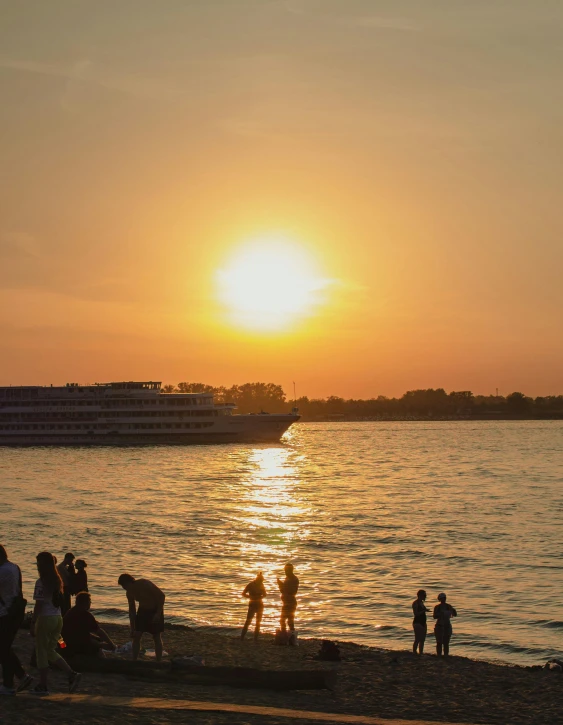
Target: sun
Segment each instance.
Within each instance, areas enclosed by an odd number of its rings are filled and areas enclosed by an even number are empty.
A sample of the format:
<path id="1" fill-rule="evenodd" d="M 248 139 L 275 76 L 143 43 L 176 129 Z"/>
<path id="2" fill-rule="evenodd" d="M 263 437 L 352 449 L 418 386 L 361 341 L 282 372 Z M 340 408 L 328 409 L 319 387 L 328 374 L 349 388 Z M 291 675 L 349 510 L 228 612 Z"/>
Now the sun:
<path id="1" fill-rule="evenodd" d="M 277 237 L 264 237 L 256 240 L 244 246 L 236 253 L 227 267 L 217 272 L 218 295 L 221 302 L 226 308 L 232 321 L 237 325 L 260 330 L 277 330 L 289 327 L 300 319 L 312 313 L 313 309 L 322 301 L 322 292 L 327 286 L 327 281 L 321 278 L 311 257 L 304 248 L 286 239 Z"/>

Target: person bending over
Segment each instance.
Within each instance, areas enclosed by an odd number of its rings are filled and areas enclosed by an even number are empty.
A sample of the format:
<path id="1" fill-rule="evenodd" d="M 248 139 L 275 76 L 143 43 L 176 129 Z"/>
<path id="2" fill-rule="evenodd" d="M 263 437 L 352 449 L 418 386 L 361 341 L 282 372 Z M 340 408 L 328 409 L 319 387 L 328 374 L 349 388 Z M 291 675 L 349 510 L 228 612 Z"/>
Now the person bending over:
<path id="1" fill-rule="evenodd" d="M 90 611 L 91 605 L 91 597 L 89 593 L 84 591 L 77 594 L 75 604 L 65 615 L 63 619 L 62 635 L 69 655 L 73 656 L 79 654 L 94 656 L 98 656 L 101 650 L 115 651 L 116 647 L 109 636 L 100 626 Z"/>
<path id="2" fill-rule="evenodd" d="M 164 630 L 164 618 L 163 611 L 165 600 L 165 595 L 157 586 L 147 579 L 136 579 L 129 574 L 123 573 L 118 580 L 118 584 L 126 591 L 129 608 L 129 615 L 131 630 L 133 660 L 138 659 L 142 634 L 146 632 L 153 635 L 156 659 L 159 662 L 162 658 L 163 646 L 161 634 Z M 136 611 L 136 602 L 140 604 Z"/>
<path id="3" fill-rule="evenodd" d="M 426 599 L 427 595 L 425 590 L 419 590 L 417 593 L 417 599 L 413 602 L 412 607 L 414 616 L 413 623 L 414 636 L 413 653 L 423 654 L 425 640 L 427 632 L 427 623 L 426 614 L 428 610 L 424 603 Z"/>
<path id="4" fill-rule="evenodd" d="M 244 639 L 252 620 L 256 615 L 256 622 L 255 626 L 254 639 L 257 640 L 259 635 L 264 606 L 263 599 L 266 595 L 266 591 L 264 585 L 264 580 L 262 572 L 259 572 L 255 579 L 247 584 L 241 595 L 249 599 L 249 603 L 247 617 L 241 635 L 241 639 Z"/>
<path id="5" fill-rule="evenodd" d="M 446 603 L 446 594 L 441 592 L 438 596 L 439 603 L 434 608 L 433 617 L 436 621 L 434 631 L 436 639 L 436 651 L 438 656 L 442 656 L 442 649 L 445 656 L 449 656 L 449 645 L 452 633 L 451 617 L 457 617 L 457 611 L 448 603 Z"/>
<path id="6" fill-rule="evenodd" d="M 297 603 L 296 595 L 299 587 L 299 579 L 294 573 L 293 564 L 287 563 L 284 568 L 286 576 L 284 581 L 277 579 L 278 586 L 281 593 L 282 603 L 282 607 L 280 621 L 280 626 L 282 631 L 286 631 L 286 622 L 291 632 L 295 630 L 294 620 Z"/>

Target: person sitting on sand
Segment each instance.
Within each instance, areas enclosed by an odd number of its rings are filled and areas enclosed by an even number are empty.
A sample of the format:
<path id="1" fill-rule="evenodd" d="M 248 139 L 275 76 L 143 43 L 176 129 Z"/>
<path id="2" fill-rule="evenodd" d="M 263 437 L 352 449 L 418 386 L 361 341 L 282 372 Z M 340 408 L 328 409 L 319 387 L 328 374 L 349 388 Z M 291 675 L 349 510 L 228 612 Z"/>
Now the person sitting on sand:
<path id="1" fill-rule="evenodd" d="M 413 622 L 414 636 L 413 653 L 423 654 L 425 640 L 427 632 L 427 628 L 426 613 L 428 610 L 424 603 L 426 599 L 427 595 L 425 590 L 419 590 L 417 593 L 417 599 L 413 602 L 412 606 L 414 617 Z"/>
<path id="2" fill-rule="evenodd" d="M 262 572 L 259 572 L 255 579 L 247 584 L 242 593 L 243 596 L 249 599 L 248 611 L 247 616 L 241 635 L 241 640 L 243 640 L 255 615 L 256 621 L 254 635 L 255 642 L 258 638 L 264 608 L 263 599 L 266 595 L 266 591 L 264 585 L 264 578 Z"/>
<path id="3" fill-rule="evenodd" d="M 280 620 L 280 626 L 282 631 L 286 631 L 286 621 L 290 631 L 295 631 L 294 619 L 297 603 L 296 595 L 299 587 L 299 579 L 294 573 L 294 569 L 292 563 L 287 563 L 284 568 L 286 576 L 284 581 L 277 579 L 278 586 L 281 593 L 282 603 L 282 608 Z"/>
<path id="4" fill-rule="evenodd" d="M 122 573 L 118 580 L 118 584 L 126 591 L 129 607 L 129 618 L 131 627 L 132 647 L 133 660 L 138 659 L 142 635 L 145 631 L 153 636 L 155 649 L 156 660 L 161 661 L 163 649 L 161 634 L 164 630 L 164 620 L 163 609 L 165 601 L 165 595 L 157 586 L 147 579 L 136 579 L 128 573 Z M 140 603 L 136 612 L 136 602 Z"/>
<path id="5" fill-rule="evenodd" d="M 446 594 L 441 592 L 438 596 L 439 603 L 434 608 L 433 617 L 436 621 L 434 631 L 436 639 L 436 649 L 438 657 L 442 655 L 442 648 L 445 656 L 449 656 L 449 644 L 452 634 L 451 617 L 457 617 L 457 611 L 450 604 L 446 603 Z"/>
<path id="6" fill-rule="evenodd" d="M 85 560 L 81 559 L 76 559 L 75 566 L 76 570 L 74 575 L 72 578 L 72 593 L 75 594 L 88 591 L 88 579 L 86 570 L 87 564 Z"/>
<path id="7" fill-rule="evenodd" d="M 90 611 L 91 605 L 91 598 L 89 593 L 84 591 L 77 594 L 75 604 L 65 615 L 63 619 L 62 635 L 69 655 L 79 654 L 93 656 L 98 656 L 101 650 L 115 651 L 116 647 L 109 636 L 100 626 Z"/>

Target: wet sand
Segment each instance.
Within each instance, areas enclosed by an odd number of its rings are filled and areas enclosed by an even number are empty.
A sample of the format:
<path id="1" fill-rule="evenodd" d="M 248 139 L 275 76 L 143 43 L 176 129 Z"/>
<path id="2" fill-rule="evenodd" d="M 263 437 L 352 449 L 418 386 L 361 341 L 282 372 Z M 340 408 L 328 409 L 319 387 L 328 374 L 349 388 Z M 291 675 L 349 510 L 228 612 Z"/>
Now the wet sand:
<path id="1" fill-rule="evenodd" d="M 191 684 L 166 680 L 166 674 L 147 677 L 85 673 L 79 690 L 80 698 L 58 698 L 57 693 L 65 693 L 65 677 L 57 672 L 50 673 L 50 690 L 54 699 L 47 701 L 25 694 L 1 701 L 0 722 L 12 725 L 55 723 L 61 724 L 94 725 L 113 723 L 148 725 L 170 723 L 290 723 L 314 722 L 298 715 L 260 712 L 218 712 L 164 709 L 167 701 L 192 701 L 270 707 L 312 712 L 407 720 L 448 723 L 478 723 L 528 725 L 545 725 L 557 722 L 563 709 L 563 674 L 476 661 L 454 656 L 442 660 L 430 654 L 418 657 L 408 652 L 369 648 L 350 643 L 340 643 L 343 661 L 336 663 L 321 662 L 313 659 L 320 647 L 320 639 L 300 640 L 298 648 L 273 646 L 273 636 L 263 635 L 257 644 L 250 638 L 242 642 L 235 636 L 174 627 L 164 633 L 165 650 L 172 656 L 195 654 L 204 657 L 206 665 L 251 667 L 265 670 L 332 669 L 338 673 L 334 690 L 298 691 L 277 691 Z M 28 633 L 21 631 L 16 644 L 24 662 L 28 662 L 33 643 Z M 128 628 L 122 625 L 103 625 L 118 645 L 128 641 Z M 144 698 L 157 698 L 161 705 L 152 709 Z M 147 636 L 142 646 L 152 647 L 152 640 Z M 136 707 L 133 698 L 140 698 L 141 707 Z"/>

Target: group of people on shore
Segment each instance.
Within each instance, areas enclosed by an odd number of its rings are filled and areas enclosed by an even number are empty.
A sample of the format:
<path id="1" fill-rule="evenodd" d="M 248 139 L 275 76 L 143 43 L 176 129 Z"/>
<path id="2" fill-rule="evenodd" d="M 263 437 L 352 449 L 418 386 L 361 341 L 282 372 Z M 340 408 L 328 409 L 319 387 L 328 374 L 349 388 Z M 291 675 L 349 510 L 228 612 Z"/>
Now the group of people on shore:
<path id="1" fill-rule="evenodd" d="M 85 560 L 76 560 L 72 553 L 67 553 L 60 564 L 52 553 L 44 551 L 36 556 L 38 575 L 33 596 L 35 602 L 29 630 L 35 640 L 35 657 L 40 682 L 30 691 L 38 695 L 48 694 L 48 667 L 60 669 L 67 674 L 69 692 L 75 692 L 82 677 L 61 654 L 60 644 L 64 643 L 66 655 L 99 655 L 102 650 L 116 650 L 116 645 L 90 612 L 92 601 L 88 589 Z M 12 646 L 16 635 L 25 618 L 27 601 L 23 598 L 21 569 L 9 560 L 6 551 L 0 544 L 0 660 L 3 676 L 0 695 L 11 695 L 30 688 L 33 678 L 26 672 Z M 128 603 L 132 658 L 139 658 L 142 634 L 151 634 L 154 640 L 156 661 L 160 661 L 163 653 L 164 607 L 166 598 L 164 592 L 150 580 L 122 573 L 116 582 L 125 590 Z M 276 578 L 281 598 L 280 628 L 276 633 L 275 642 L 279 644 L 296 644 L 295 619 L 299 581 L 290 562 L 284 566 L 285 579 Z M 243 589 L 242 596 L 248 599 L 248 612 L 240 635 L 243 641 L 251 624 L 255 618 L 254 640 L 258 640 L 264 607 L 263 599 L 267 596 L 262 571 Z M 446 594 L 440 593 L 434 610 L 436 649 L 438 656 L 449 654 L 449 644 L 452 633 L 451 618 L 457 616 L 457 612 L 446 600 Z M 427 593 L 420 589 L 413 604 L 414 653 L 423 654 L 427 628 L 426 615 L 429 610 L 425 605 Z"/>
<path id="2" fill-rule="evenodd" d="M 438 593 L 438 604 L 434 606 L 433 617 L 435 621 L 434 632 L 436 640 L 436 652 L 438 656 L 449 656 L 449 645 L 452 634 L 451 617 L 457 617 L 457 610 L 447 602 L 447 597 L 445 593 Z M 414 616 L 413 623 L 414 636 L 413 653 L 423 654 L 427 630 L 427 619 L 426 615 L 429 610 L 425 605 L 427 595 L 426 591 L 421 589 L 417 593 L 417 597 L 412 606 Z"/>

